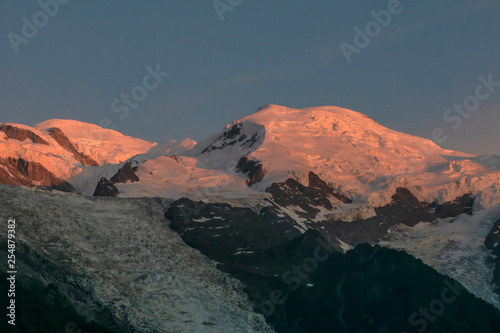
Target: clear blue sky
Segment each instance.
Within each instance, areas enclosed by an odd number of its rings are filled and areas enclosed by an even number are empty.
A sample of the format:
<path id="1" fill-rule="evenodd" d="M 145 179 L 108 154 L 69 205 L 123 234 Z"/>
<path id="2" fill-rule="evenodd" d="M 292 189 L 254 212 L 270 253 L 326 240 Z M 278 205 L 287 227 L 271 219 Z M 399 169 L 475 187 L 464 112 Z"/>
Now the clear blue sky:
<path id="1" fill-rule="evenodd" d="M 496 0 L 417 1 L 401 0 L 400 13 L 392 14 L 391 23 L 377 31 L 369 44 L 347 62 L 339 45 L 344 42 L 354 45 L 355 27 L 361 28 L 374 19 L 370 12 L 388 9 L 389 0 L 337 1 L 289 1 L 245 0 L 224 13 L 222 22 L 212 1 L 131 1 L 73 0 L 59 8 L 59 12 L 45 22 L 38 1 L 3 0 L 0 4 L 0 122 L 16 122 L 32 125 L 51 118 L 67 118 L 96 123 L 107 117 L 121 133 L 158 142 L 189 137 L 198 141 L 219 130 L 227 123 L 255 111 L 261 104 L 270 103 L 299 108 L 322 105 L 335 105 L 361 111 L 391 129 L 430 138 L 433 128 L 440 127 L 449 138 L 441 146 L 473 153 L 500 153 L 500 86 L 455 130 L 442 119 L 445 110 L 475 94 L 479 75 L 500 82 L 500 3 Z M 158 63 L 161 70 L 170 74 L 121 120 L 122 113 L 114 113 L 111 106 L 114 100 L 143 84 L 147 65 L 154 69 Z M 18 45 L 16 54 L 9 38 L 9 32 L 23 38 L 23 16 L 32 24 L 36 19 L 41 26 L 37 33 Z M 223 3 L 237 4 L 239 0 L 219 0 Z M 155 84 L 151 80 L 146 82 L 151 89 Z M 126 105 L 119 100 L 115 107 Z"/>

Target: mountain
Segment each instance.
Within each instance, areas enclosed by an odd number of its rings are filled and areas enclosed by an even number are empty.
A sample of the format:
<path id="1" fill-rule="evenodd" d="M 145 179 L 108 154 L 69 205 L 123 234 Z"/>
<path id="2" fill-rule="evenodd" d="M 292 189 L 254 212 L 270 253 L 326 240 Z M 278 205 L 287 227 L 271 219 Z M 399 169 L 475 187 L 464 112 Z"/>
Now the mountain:
<path id="1" fill-rule="evenodd" d="M 113 130 L 103 129 L 98 126 L 71 120 L 48 120 L 32 127 L 18 124 L 6 123 L 0 125 L 0 177 L 3 184 L 20 185 L 38 185 L 47 186 L 58 185 L 74 175 L 78 174 L 87 166 L 97 166 L 120 163 L 135 155 L 145 152 L 156 144 L 123 135 Z"/>
<path id="2" fill-rule="evenodd" d="M 50 120 L 31 127 L 15 124 L 3 124 L 0 128 L 3 133 L 1 140 L 0 157 L 22 159 L 29 163 L 38 163 L 55 176 L 74 185 L 77 193 L 91 195 L 101 177 L 111 178 L 127 162 L 131 162 L 140 181 L 119 186 L 124 197 L 158 196 L 177 199 L 183 196 L 193 197 L 218 196 L 236 199 L 262 195 L 274 183 L 285 182 L 289 177 L 302 184 L 308 184 L 310 171 L 355 203 L 379 206 L 389 203 L 397 187 L 407 187 L 420 201 L 444 203 L 452 201 L 470 191 L 474 194 L 482 194 L 475 204 L 484 208 L 490 208 L 499 203 L 500 197 L 489 194 L 497 188 L 498 172 L 494 168 L 500 164 L 496 156 L 478 157 L 441 148 L 429 140 L 390 130 L 358 112 L 336 107 L 321 107 L 302 109 L 293 109 L 275 105 L 264 105 L 257 112 L 229 124 L 220 132 L 197 144 L 189 139 L 179 142 L 172 141 L 162 145 L 128 137 L 115 131 L 71 120 Z M 92 182 L 92 191 L 83 189 Z"/>
<path id="3" fill-rule="evenodd" d="M 147 195 L 177 198 L 184 195 L 195 197 L 195 194 L 236 198 L 243 198 L 262 194 L 271 185 L 292 178 L 302 184 L 307 184 L 309 172 L 313 172 L 335 189 L 350 198 L 353 202 L 379 206 L 390 203 L 392 195 L 397 187 L 410 188 L 420 201 L 445 203 L 471 191 L 476 194 L 497 183 L 497 172 L 493 172 L 490 165 L 478 162 L 477 157 L 463 153 L 442 149 L 431 141 L 388 129 L 360 113 L 335 107 L 322 107 L 297 110 L 274 105 L 264 106 L 255 113 L 229 124 L 220 132 L 199 143 L 192 149 L 177 154 L 177 161 L 169 161 L 162 156 L 152 158 L 138 167 L 139 184 L 122 186 L 124 196 L 130 197 Z M 249 170 L 240 169 L 242 158 L 252 161 L 262 174 L 258 180 L 254 179 L 250 187 L 244 182 L 249 180 Z M 476 204 L 491 207 L 499 202 L 499 197 L 483 197 Z M 162 167 L 166 163 L 170 167 Z"/>
<path id="4" fill-rule="evenodd" d="M 414 311 L 432 301 L 441 286 L 437 281 L 445 276 L 467 290 L 467 296 L 449 306 L 447 312 L 437 322 L 426 320 L 429 331 L 452 330 L 474 323 L 460 316 L 467 304 L 481 310 L 485 316 L 480 331 L 493 332 L 499 327 L 500 289 L 497 233 L 500 208 L 500 157 L 492 155 L 476 156 L 440 148 L 431 141 L 389 129 L 359 112 L 331 106 L 297 109 L 264 104 L 255 113 L 230 123 L 219 132 L 198 143 L 189 139 L 158 144 L 132 138 L 94 125 L 68 120 L 51 120 L 31 127 L 15 124 L 2 124 L 0 142 L 0 183 L 38 187 L 31 197 L 36 202 L 44 199 L 48 189 L 56 202 L 74 201 L 74 207 L 105 204 L 113 207 L 92 213 L 93 223 L 87 221 L 84 227 L 96 231 L 104 222 L 105 228 L 131 206 L 141 205 L 145 223 L 164 223 L 167 230 L 175 231 L 181 241 L 217 263 L 217 268 L 242 282 L 256 312 L 262 313 L 277 332 L 417 330 L 408 320 Z M 318 240 L 329 247 L 329 259 L 307 272 L 311 280 L 301 278 L 296 289 L 285 275 L 303 265 L 314 257 Z M 121 238 L 124 232 L 129 240 L 114 256 L 113 265 L 117 271 L 128 269 L 131 249 L 139 243 L 131 234 L 132 222 L 121 221 L 120 235 L 110 235 L 110 242 Z M 88 281 L 121 290 L 131 281 L 124 277 L 97 276 L 92 272 L 103 264 L 97 259 L 89 263 Z M 113 322 L 146 332 L 152 330 L 136 321 L 123 322 L 124 314 L 132 309 L 113 310 L 112 295 L 103 297 L 99 305 L 103 311 L 110 311 Z M 124 303 L 136 302 L 148 310 L 141 320 L 159 322 L 171 309 L 153 308 L 134 293 L 122 295 Z M 266 315 L 264 295 L 280 300 L 274 290 L 287 294 L 282 303 L 271 302 L 276 311 Z M 86 212 L 65 214 L 75 229 L 83 231 L 79 224 Z M 31 263 L 57 260 L 54 254 L 47 252 Z M 34 245 L 39 236 L 27 231 L 23 240 Z M 80 240 L 72 237 L 63 241 L 73 246 L 86 248 Z M 369 298 L 374 289 L 377 293 L 369 303 L 356 302 L 355 297 Z M 50 276 L 51 283 L 62 287 L 60 277 Z M 65 272 L 70 275 L 75 273 L 72 260 Z M 373 282 L 373 289 L 360 285 L 367 279 Z M 207 331 L 218 331 L 218 324 L 202 328 Z M 98 324 L 113 330 L 117 328 L 106 321 Z M 78 282 L 78 288 L 89 293 L 85 283 Z M 401 306 L 386 306 L 386 298 Z M 157 241 L 146 250 L 158 251 Z M 356 321 L 356 307 L 364 318 Z M 222 313 L 219 322 L 229 324 Z M 412 276 L 419 276 L 419 281 L 408 281 Z M 68 299 L 72 295 L 62 292 L 61 297 Z M 426 284 L 436 287 L 424 291 Z M 43 266 L 35 263 L 34 272 Z M 393 272 L 384 278 L 383 271 Z"/>

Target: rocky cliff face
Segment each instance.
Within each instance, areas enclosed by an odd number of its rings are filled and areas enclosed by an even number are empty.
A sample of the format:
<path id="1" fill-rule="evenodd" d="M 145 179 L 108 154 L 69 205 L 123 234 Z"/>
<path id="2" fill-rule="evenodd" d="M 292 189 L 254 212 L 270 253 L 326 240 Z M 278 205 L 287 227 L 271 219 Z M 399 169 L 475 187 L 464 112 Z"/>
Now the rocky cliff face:
<path id="1" fill-rule="evenodd" d="M 381 207 L 368 208 L 362 207 L 356 209 L 348 208 L 349 213 L 342 214 L 342 207 L 348 207 L 353 202 L 342 193 L 338 193 L 317 175 L 309 171 L 309 185 L 305 186 L 292 178 L 280 183 L 273 183 L 267 190 L 272 196 L 270 202 L 278 208 L 283 214 L 288 215 L 293 219 L 302 219 L 301 224 L 308 228 L 317 230 L 329 237 L 338 239 L 352 246 L 364 243 L 374 244 L 387 235 L 389 228 L 396 225 L 404 225 L 413 227 L 420 222 L 431 222 L 441 218 L 456 217 L 462 214 L 471 214 L 475 197 L 468 193 L 451 201 L 440 204 L 436 202 L 430 203 L 422 203 L 406 188 L 397 188 L 391 199 L 390 203 Z"/>
<path id="2" fill-rule="evenodd" d="M 20 158 L 19 159 L 13 158 L 0 158 L 0 183 L 10 185 L 33 186 L 40 186 L 57 188 L 57 189 L 65 191 L 71 191 L 72 185 L 57 177 L 42 165 L 35 162 L 30 162 Z"/>
<path id="3" fill-rule="evenodd" d="M 93 196 L 108 197 L 116 197 L 119 195 L 119 191 L 113 184 L 113 183 L 108 180 L 104 177 L 102 177 L 98 183 L 94 192 Z"/>
<path id="4" fill-rule="evenodd" d="M 241 157 L 236 166 L 236 170 L 248 175 L 247 185 L 250 186 L 262 180 L 264 176 L 264 171 L 262 165 L 259 161 L 255 161 L 251 160 L 246 157 Z"/>
<path id="5" fill-rule="evenodd" d="M 282 207 L 294 206 L 299 208 L 296 212 L 298 216 L 309 219 L 313 219 L 319 214 L 321 207 L 329 210 L 333 210 L 332 199 L 344 203 L 352 203 L 350 199 L 336 192 L 315 174 L 309 171 L 309 185 L 306 186 L 289 177 L 285 182 L 277 183 L 273 183 L 267 190 L 272 196 L 274 202 Z"/>
<path id="6" fill-rule="evenodd" d="M 0 131 L 4 132 L 9 139 L 13 139 L 21 141 L 23 141 L 27 139 L 30 139 L 33 143 L 37 143 L 46 145 L 50 144 L 45 140 L 31 131 L 21 128 L 5 124 L 0 127 Z"/>
<path id="7" fill-rule="evenodd" d="M 272 207 L 265 207 L 258 213 L 248 208 L 233 207 L 228 204 L 206 204 L 202 202 L 194 202 L 188 199 L 181 199 L 174 202 L 169 208 L 165 216 L 172 221 L 172 229 L 178 232 L 187 244 L 198 249 L 215 261 L 227 263 L 232 262 L 237 263 L 241 257 L 240 254 L 259 253 L 265 249 L 285 243 L 302 234 L 296 229 L 293 220 L 281 214 Z"/>
<path id="8" fill-rule="evenodd" d="M 115 184 L 118 183 L 125 183 L 129 181 L 134 182 L 140 181 L 134 170 L 130 162 L 126 162 L 123 167 L 119 169 L 119 171 L 110 179 L 111 183 Z"/>
<path id="9" fill-rule="evenodd" d="M 472 209 L 475 201 L 475 197 L 469 192 L 460 197 L 457 197 L 454 201 L 436 205 L 435 208 L 435 213 L 438 218 L 442 218 L 455 217 L 462 214 L 472 214 Z"/>
<path id="10" fill-rule="evenodd" d="M 63 132 L 61 129 L 53 127 L 48 130 L 50 136 L 59 143 L 59 145 L 68 151 L 72 153 L 75 158 L 83 165 L 88 166 L 96 166 L 100 165 L 90 157 L 78 151 L 75 146 L 70 140 Z"/>
<path id="11" fill-rule="evenodd" d="M 76 308 L 94 312 L 94 320 L 119 332 L 273 332 L 262 317 L 254 312 L 238 281 L 217 270 L 212 262 L 185 244 L 175 232 L 170 229 L 163 213 L 165 203 L 159 200 L 100 198 L 86 198 L 68 194 L 64 195 L 8 186 L 0 186 L 0 218 L 3 222 L 10 218 L 16 218 L 16 227 L 18 282 L 34 280 L 43 285 L 51 284 L 62 290 L 69 301 Z M 0 233 L 1 252 L 6 250 L 5 233 Z"/>
<path id="12" fill-rule="evenodd" d="M 398 188 L 392 198 L 391 203 L 382 207 L 378 207 L 374 208 L 376 215 L 370 218 L 357 220 L 347 223 L 343 221 L 325 221 L 318 224 L 310 224 L 313 228 L 321 229 L 331 237 L 338 238 L 347 243 L 353 246 L 364 243 L 369 243 L 373 244 L 386 236 L 389 229 L 392 226 L 400 224 L 413 227 L 420 222 L 430 222 L 436 220 L 436 216 L 432 213 L 421 203 L 417 199 L 410 191 L 405 188 Z"/>
<path id="13" fill-rule="evenodd" d="M 140 181 L 132 167 L 130 162 L 126 162 L 123 167 L 119 169 L 117 173 L 109 180 L 102 176 L 98 183 L 95 190 L 93 196 L 100 196 L 117 197 L 120 193 L 116 186 L 113 184 L 122 183 L 127 183 L 128 181 L 135 182 Z"/>

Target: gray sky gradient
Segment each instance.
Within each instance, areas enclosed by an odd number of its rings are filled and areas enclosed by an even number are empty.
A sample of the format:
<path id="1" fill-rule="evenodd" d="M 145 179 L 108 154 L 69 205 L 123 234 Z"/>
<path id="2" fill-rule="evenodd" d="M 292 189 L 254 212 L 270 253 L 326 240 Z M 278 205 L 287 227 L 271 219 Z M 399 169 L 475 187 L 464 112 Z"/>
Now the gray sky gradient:
<path id="1" fill-rule="evenodd" d="M 222 22 L 211 0 L 175 1 L 122 1 L 72 0 L 61 8 L 27 43 L 18 45 L 19 52 L 15 53 L 7 34 L 12 33 L 22 36 L 23 17 L 30 21 L 42 9 L 37 1 L 0 1 L 0 102 L 0 122 L 16 122 L 31 125 L 53 118 L 74 119 L 97 124 L 106 117 L 121 133 L 158 142 L 189 137 L 199 141 L 222 129 L 225 124 L 253 112 L 262 104 L 270 103 L 299 108 L 322 105 L 334 105 L 349 108 L 363 113 L 392 129 L 429 138 L 434 128 L 441 127 L 449 138 L 441 146 L 476 154 L 500 154 L 500 86 L 455 130 L 442 119 L 446 110 L 475 94 L 479 75 L 500 82 L 499 2 L 495 0 L 455 0 L 418 1 L 401 0 L 402 12 L 392 15 L 391 22 L 372 38 L 369 45 L 346 61 L 339 45 L 344 42 L 354 45 L 355 27 L 361 28 L 374 19 L 370 12 L 388 9 L 389 0 L 335 1 L 287 1 L 245 0 L 224 13 Z M 158 63 L 161 71 L 170 73 L 123 119 L 111 110 L 113 101 L 142 84 L 149 67 L 154 69 Z M 240 1 L 219 0 L 235 4 Z"/>

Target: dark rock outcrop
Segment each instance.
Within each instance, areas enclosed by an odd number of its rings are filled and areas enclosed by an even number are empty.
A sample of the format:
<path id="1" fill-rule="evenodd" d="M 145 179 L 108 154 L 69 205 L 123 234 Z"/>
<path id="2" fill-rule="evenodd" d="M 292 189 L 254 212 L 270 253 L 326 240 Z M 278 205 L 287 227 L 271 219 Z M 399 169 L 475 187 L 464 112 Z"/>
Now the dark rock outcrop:
<path id="1" fill-rule="evenodd" d="M 488 249 L 493 250 L 497 249 L 496 250 L 500 252 L 500 218 L 495 224 L 488 235 L 485 240 L 485 245 Z"/>
<path id="2" fill-rule="evenodd" d="M 118 189 L 108 180 L 104 177 L 102 177 L 98 183 L 94 192 L 93 196 L 103 196 L 116 197 L 120 194 L 119 193 Z"/>
<path id="3" fill-rule="evenodd" d="M 169 157 L 174 160 L 178 163 L 180 163 L 177 157 L 178 156 L 172 155 L 166 155 Z M 135 171 L 135 168 L 134 169 Z"/>
<path id="4" fill-rule="evenodd" d="M 332 195 L 340 201 L 344 203 L 352 203 L 352 200 L 341 194 L 342 193 L 335 192 L 333 188 L 332 188 L 317 175 L 313 172 L 309 172 L 308 179 L 309 177 L 309 185 L 306 191 L 312 194 L 320 194 L 323 198 L 328 195 Z M 319 199 L 323 201 L 325 199 Z"/>
<path id="5" fill-rule="evenodd" d="M 488 332 L 500 329 L 500 315 L 492 306 L 468 293 L 464 288 L 450 278 L 446 278 L 413 257 L 403 252 L 363 244 L 345 254 L 341 254 L 336 240 L 324 236 L 320 231 L 308 229 L 304 234 L 290 233 L 287 238 L 279 234 L 279 225 L 291 226 L 293 222 L 286 217 L 280 220 L 280 211 L 271 206 L 258 215 L 248 209 L 231 207 L 227 204 L 208 204 L 181 199 L 172 204 L 165 215 L 172 221 L 171 227 L 178 232 L 184 241 L 217 262 L 220 269 L 239 279 L 245 286 L 245 291 L 254 303 L 256 310 L 264 314 L 277 332 L 378 332 L 382 326 L 386 332 L 414 331 L 409 326 L 408 318 L 421 307 L 430 304 L 448 285 L 454 285 L 458 295 L 454 302 L 446 306 L 445 312 L 429 325 L 429 332 L 468 330 Z M 409 208 L 418 204 L 423 215 L 428 210 L 401 188 L 393 200 L 410 200 Z M 469 310 L 474 312 L 474 321 L 460 314 Z M 403 203 L 393 203 L 392 213 L 403 207 Z M 479 325 L 475 316 L 482 317 Z"/>
<path id="6" fill-rule="evenodd" d="M 205 148 L 202 152 L 202 154 L 206 152 L 209 152 L 218 149 L 222 149 L 227 146 L 230 145 L 234 144 L 238 142 L 237 138 L 241 133 L 241 124 L 234 124 L 230 129 L 226 131 L 214 141 L 216 142 L 221 140 L 222 144 L 218 146 L 215 145 L 211 145 Z"/>
<path id="7" fill-rule="evenodd" d="M 410 226 L 414 226 L 420 222 L 432 222 L 436 217 L 428 211 L 408 189 L 404 188 L 397 188 L 395 193 L 392 197 L 391 203 L 382 207 L 375 208 L 379 222 L 383 223 L 402 224 Z"/>
<path id="8" fill-rule="evenodd" d="M 392 198 L 391 203 L 382 207 L 375 208 L 376 216 L 366 219 L 351 222 L 335 221 L 325 221 L 317 223 L 310 223 L 311 227 L 320 229 L 329 236 L 334 238 L 336 237 L 344 241 L 349 244 L 354 245 L 365 243 L 374 243 L 380 239 L 383 239 L 387 234 L 388 229 L 392 226 L 402 224 L 412 227 L 421 222 L 433 222 L 437 217 L 432 213 L 406 188 L 398 188 Z"/>
<path id="9" fill-rule="evenodd" d="M 433 204 L 421 203 L 407 188 L 398 188 L 392 198 L 391 203 L 374 209 L 376 215 L 370 218 L 346 222 L 340 220 L 312 222 L 320 211 L 320 207 L 330 210 L 335 211 L 329 198 L 334 197 L 344 203 L 348 204 L 352 201 L 340 193 L 335 192 L 330 186 L 314 173 L 309 172 L 309 186 L 305 186 L 291 178 L 281 183 L 274 183 L 267 191 L 271 193 L 273 202 L 283 208 L 290 207 L 300 217 L 306 219 L 303 223 L 310 228 L 319 230 L 325 235 L 334 239 L 337 238 L 351 245 L 366 243 L 373 244 L 386 236 L 389 228 L 395 225 L 402 224 L 412 227 L 421 222 L 431 222 L 439 218 L 449 217 L 471 212 L 474 199 L 470 193 L 464 195 L 451 202 L 440 204 Z M 300 207 L 300 209 L 293 208 Z"/>
<path id="10" fill-rule="evenodd" d="M 491 250 L 494 257 L 493 261 L 495 265 L 493 280 L 493 282 L 496 286 L 495 292 L 500 295 L 500 218 L 495 224 L 486 238 L 484 243 L 487 249 Z"/>
<path id="11" fill-rule="evenodd" d="M 27 161 L 21 158 L 18 159 L 9 157 L 4 159 L 0 157 L 0 183 L 9 185 L 24 186 L 30 187 L 37 186 L 47 187 L 60 190 L 69 191 L 73 189 L 72 185 L 68 183 L 64 180 L 56 176 L 42 165 L 36 162 Z"/>
<path id="12" fill-rule="evenodd" d="M 343 195 L 337 192 L 327 184 L 318 176 L 313 172 L 309 172 L 309 186 L 306 187 L 295 180 L 291 178 L 281 183 L 274 183 L 266 190 L 272 194 L 274 202 L 282 207 L 293 206 L 299 206 L 304 212 L 297 212 L 298 215 L 304 218 L 313 219 L 321 211 L 316 207 L 323 207 L 330 210 L 334 208 L 329 198 L 333 197 L 344 203 L 351 203 L 352 201 Z"/>
<path id="13" fill-rule="evenodd" d="M 139 181 L 139 179 L 135 173 L 134 169 L 131 164 L 130 162 L 126 162 L 123 167 L 119 169 L 119 170 L 110 180 L 111 184 L 122 183 L 127 183 L 128 181 L 135 182 Z"/>
<path id="14" fill-rule="evenodd" d="M 74 191 L 76 189 L 70 183 L 66 182 L 65 182 L 61 184 L 57 184 L 50 186 L 39 186 L 40 189 L 49 190 L 47 191 L 52 191 L 54 190 L 62 192 L 66 192 L 70 193 Z"/>
<path id="15" fill-rule="evenodd" d="M 433 203 L 429 204 L 429 208 L 434 209 L 434 214 L 439 218 L 457 217 L 462 214 L 472 214 L 472 208 L 476 197 L 473 197 L 471 192 L 469 192 L 460 197 L 456 198 L 454 201 L 441 204 Z"/>
<path id="16" fill-rule="evenodd" d="M 78 151 L 74 145 L 70 140 L 63 132 L 60 128 L 49 128 L 49 135 L 62 147 L 66 150 L 72 153 L 75 158 L 83 165 L 88 166 L 97 166 L 100 164 L 94 160 L 90 157 Z"/>
<path id="17" fill-rule="evenodd" d="M 5 125 L 0 126 L 0 131 L 4 132 L 7 136 L 9 139 L 13 139 L 21 141 L 28 139 L 32 140 L 33 143 L 36 143 L 48 145 L 50 144 L 45 140 L 36 134 L 29 130 L 20 128 L 13 126 L 3 124 Z"/>
<path id="18" fill-rule="evenodd" d="M 241 157 L 237 164 L 236 169 L 238 171 L 248 175 L 247 185 L 250 186 L 262 180 L 265 174 L 261 163 L 258 161 L 251 160 L 246 157 Z"/>
<path id="19" fill-rule="evenodd" d="M 212 258 L 221 262 L 227 262 L 233 260 L 237 262 L 242 257 L 237 254 L 241 253 L 258 252 L 274 246 L 285 243 L 301 234 L 295 227 L 294 221 L 288 217 L 281 214 L 272 207 L 266 207 L 257 214 L 253 210 L 246 208 L 233 207 L 228 204 L 217 204 L 196 202 L 183 198 L 172 203 L 165 215 L 171 222 L 171 228 L 179 233 L 187 244 L 198 249 Z"/>
<path id="20" fill-rule="evenodd" d="M 226 130 L 220 135 L 209 145 L 203 149 L 201 153 L 209 152 L 220 149 L 224 149 L 226 147 L 238 144 L 239 145 L 247 150 L 251 148 L 254 150 L 257 149 L 264 140 L 265 134 L 265 129 L 262 125 L 260 130 L 248 137 L 242 133 L 242 123 L 237 123 L 232 126 Z M 241 155 L 244 155 L 243 151 Z"/>

